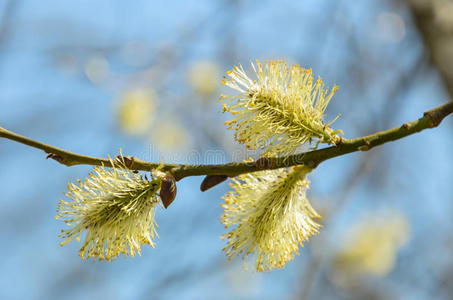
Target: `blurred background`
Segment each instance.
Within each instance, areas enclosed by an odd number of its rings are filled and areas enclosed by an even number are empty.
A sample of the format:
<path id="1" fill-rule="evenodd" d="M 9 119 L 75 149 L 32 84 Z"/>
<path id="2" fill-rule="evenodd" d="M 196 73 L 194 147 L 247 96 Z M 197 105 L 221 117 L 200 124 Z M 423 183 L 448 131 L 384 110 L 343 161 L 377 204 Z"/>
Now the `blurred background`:
<path id="1" fill-rule="evenodd" d="M 146 160 L 173 163 L 222 163 L 254 156 L 233 141 L 233 135 L 222 124 L 229 116 L 220 115 L 219 94 L 230 92 L 219 84 L 224 73 L 238 63 L 248 66 L 250 60 L 282 59 L 312 69 L 329 87 L 336 84 L 340 87 L 328 108 L 327 121 L 342 113 L 333 127 L 344 131 L 345 137 L 353 138 L 396 126 L 421 117 L 424 111 L 446 102 L 453 92 L 453 0 L 382 1 L 302 0 L 136 1 L 89 0 L 67 1 L 0 0 L 0 126 L 38 140 L 82 154 L 104 157 L 122 152 Z M 311 175 L 310 203 L 323 215 L 323 228 L 284 269 L 262 274 L 244 271 L 240 260 L 227 263 L 219 236 L 226 232 L 219 221 L 221 197 L 229 188 L 225 183 L 203 193 L 198 190 L 202 177 L 187 178 L 178 183 L 178 197 L 168 210 L 157 209 L 159 239 L 156 248 L 144 247 L 141 257 L 119 259 L 114 263 L 83 261 L 77 256 L 80 243 L 73 242 L 61 248 L 57 236 L 65 224 L 54 219 L 57 204 L 69 182 L 84 178 L 91 168 L 87 166 L 66 167 L 46 158 L 42 152 L 7 140 L 0 140 L 0 299 L 398 299 L 453 299 L 453 155 L 453 119 L 450 115 L 440 126 L 364 153 L 355 153 L 330 160 L 320 165 Z"/>

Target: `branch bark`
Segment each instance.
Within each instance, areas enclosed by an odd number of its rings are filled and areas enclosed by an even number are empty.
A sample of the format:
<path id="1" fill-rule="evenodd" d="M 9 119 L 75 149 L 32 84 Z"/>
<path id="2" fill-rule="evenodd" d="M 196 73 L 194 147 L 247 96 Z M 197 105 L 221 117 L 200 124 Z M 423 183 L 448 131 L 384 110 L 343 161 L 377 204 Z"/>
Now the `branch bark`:
<path id="1" fill-rule="evenodd" d="M 233 177 L 245 173 L 281 168 L 304 164 L 312 168 L 324 161 L 335 157 L 358 151 L 367 151 L 382 144 L 397 140 L 429 128 L 437 127 L 446 116 L 453 113 L 453 100 L 447 103 L 424 113 L 423 117 L 417 120 L 405 123 L 401 126 L 362 137 L 353 139 L 344 139 L 343 137 L 338 145 L 326 148 L 283 157 L 263 158 L 254 161 L 236 162 L 223 164 L 203 165 L 171 164 L 164 164 L 148 162 L 134 158 L 128 166 L 132 170 L 150 171 L 161 166 L 161 170 L 171 172 L 177 180 L 190 176 L 213 175 L 225 175 L 229 177 Z M 49 154 L 47 158 L 51 158 L 67 166 L 81 165 L 112 166 L 112 160 L 105 158 L 99 158 L 82 155 L 67 151 L 20 135 L 0 127 L 0 137 L 12 140 L 25 145 L 42 150 Z"/>

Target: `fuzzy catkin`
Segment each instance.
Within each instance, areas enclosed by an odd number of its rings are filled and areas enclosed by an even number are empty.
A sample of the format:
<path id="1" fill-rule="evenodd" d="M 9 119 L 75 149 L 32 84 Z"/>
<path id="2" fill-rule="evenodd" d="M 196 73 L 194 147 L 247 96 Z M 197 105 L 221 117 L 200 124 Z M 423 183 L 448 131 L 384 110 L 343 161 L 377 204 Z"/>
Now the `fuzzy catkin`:
<path id="1" fill-rule="evenodd" d="M 311 69 L 304 69 L 297 65 L 289 67 L 282 61 L 268 61 L 263 64 L 257 60 L 256 64 L 251 63 L 257 80 L 252 80 L 246 73 L 241 65 L 235 67 L 227 73 L 228 78 L 223 79 L 223 84 L 240 92 L 232 96 L 222 95 L 220 100 L 223 104 L 223 112 L 230 112 L 233 116 L 232 120 L 225 122 L 229 129 L 235 130 L 235 137 L 238 142 L 244 144 L 250 149 L 254 150 L 258 149 L 262 150 L 264 156 L 272 156 L 292 154 L 300 145 L 315 140 L 319 143 L 335 144 L 340 140 L 336 134 L 342 132 L 332 130 L 329 126 L 332 122 L 325 124 L 324 119 L 324 111 L 338 87 L 334 86 L 330 92 L 324 88 L 324 84 L 319 77 L 315 82 Z"/>
<path id="2" fill-rule="evenodd" d="M 79 241 L 82 235 L 86 232 L 84 241 L 79 253 L 83 259 L 114 260 L 121 254 L 132 257 L 140 253 L 141 245 L 146 244 L 154 247 L 154 239 L 157 235 L 154 220 L 155 208 L 160 201 L 157 195 L 162 180 L 156 176 L 150 180 L 145 179 L 140 175 L 134 173 L 122 165 L 110 169 L 103 167 L 95 167 L 84 182 L 79 181 L 78 185 L 71 183 L 67 186 L 69 190 L 66 194 L 70 199 L 69 201 L 61 200 L 59 204 L 56 218 L 60 219 L 73 228 L 62 230 L 60 235 L 64 240 L 61 246 L 75 239 Z"/>
<path id="3" fill-rule="evenodd" d="M 245 259 L 251 256 L 252 264 L 257 271 L 269 271 L 276 268 L 283 268 L 288 261 L 292 260 L 298 251 L 300 245 L 319 232 L 320 225 L 313 220 L 320 217 L 312 207 L 306 196 L 309 182 L 305 175 L 311 170 L 304 166 L 288 169 L 282 169 L 258 172 L 242 175 L 231 181 L 233 190 L 224 196 L 222 222 L 228 230 L 231 226 L 232 230 L 221 237 L 226 240 L 227 244 L 224 250 L 230 259 L 237 256 L 241 256 Z"/>

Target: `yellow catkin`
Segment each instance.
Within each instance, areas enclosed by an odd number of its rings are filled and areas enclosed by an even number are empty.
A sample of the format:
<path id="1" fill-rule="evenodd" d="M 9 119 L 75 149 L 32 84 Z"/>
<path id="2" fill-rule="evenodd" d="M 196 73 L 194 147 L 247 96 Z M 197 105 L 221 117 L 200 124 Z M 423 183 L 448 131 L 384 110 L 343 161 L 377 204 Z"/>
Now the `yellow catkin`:
<path id="1" fill-rule="evenodd" d="M 318 142 L 331 144 L 335 144 L 340 138 L 336 135 L 339 131 L 333 131 L 324 121 L 324 111 L 338 87 L 334 86 L 330 92 L 324 88 L 324 84 L 319 77 L 315 82 L 311 69 L 304 69 L 297 65 L 289 67 L 282 61 L 266 61 L 263 65 L 259 60 L 255 63 L 251 63 L 256 79 L 252 80 L 246 73 L 241 65 L 235 67 L 227 73 L 227 77 L 221 82 L 229 87 L 239 91 L 239 94 L 230 96 L 222 95 L 220 100 L 223 104 L 223 112 L 229 112 L 235 117 L 226 123 L 229 129 L 235 130 L 235 137 L 237 141 L 245 145 L 250 149 L 258 149 L 263 150 L 263 154 L 267 156 L 284 155 L 292 153 L 301 145 L 314 139 Z"/>
<path id="2" fill-rule="evenodd" d="M 141 245 L 146 244 L 154 247 L 154 239 L 157 235 L 154 220 L 155 208 L 160 201 L 157 195 L 162 180 L 157 177 L 148 180 L 121 165 L 114 168 L 95 167 L 83 183 L 79 180 L 78 184 L 70 183 L 66 194 L 70 199 L 69 201 L 61 200 L 58 206 L 56 219 L 60 219 L 73 228 L 62 230 L 60 237 L 64 238 L 63 245 L 75 239 L 79 241 L 82 235 L 86 232 L 84 241 L 79 253 L 83 259 L 114 260 L 121 254 L 132 257 L 140 253 Z"/>
<path id="3" fill-rule="evenodd" d="M 269 171 L 263 171 L 242 175 L 233 180 L 231 185 L 233 190 L 224 196 L 222 222 L 226 228 L 234 227 L 231 231 L 221 237 L 227 241 L 227 246 L 223 249 L 230 259 L 237 256 L 241 256 L 245 259 L 250 256 L 253 260 L 252 264 L 257 271 L 269 271 L 276 268 L 283 268 L 287 262 L 293 259 L 302 243 L 308 241 L 310 237 L 318 233 L 320 226 L 313 220 L 320 217 L 312 207 L 306 197 L 306 193 L 309 183 L 305 175 L 311 170 L 303 166 L 290 169 L 281 169 Z"/>

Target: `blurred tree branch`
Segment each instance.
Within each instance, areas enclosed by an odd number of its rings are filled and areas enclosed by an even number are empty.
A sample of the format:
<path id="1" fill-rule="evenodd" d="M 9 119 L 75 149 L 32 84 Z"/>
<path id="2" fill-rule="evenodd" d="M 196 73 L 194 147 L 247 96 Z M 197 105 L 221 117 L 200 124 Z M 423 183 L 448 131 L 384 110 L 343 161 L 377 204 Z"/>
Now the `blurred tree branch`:
<path id="1" fill-rule="evenodd" d="M 7 2 L 5 2 L 4 8 L 2 13 L 0 17 L 0 58 L 3 54 L 5 53 L 3 53 L 12 31 L 11 25 L 13 17 L 16 11 L 20 4 L 20 0 L 10 0 Z"/>
<path id="2" fill-rule="evenodd" d="M 310 167 L 315 167 L 320 163 L 331 158 L 358 151 L 367 151 L 374 147 L 378 146 L 391 141 L 397 140 L 429 128 L 437 127 L 445 117 L 453 112 L 453 102 L 451 101 L 424 113 L 423 117 L 417 120 L 405 123 L 401 126 L 362 137 L 353 139 L 346 139 L 342 138 L 339 144 L 326 148 L 283 157 L 269 158 L 262 158 L 256 161 L 235 162 L 231 163 L 211 165 L 162 164 L 143 161 L 135 158 L 128 159 L 128 167 L 132 170 L 136 170 L 149 171 L 158 167 L 165 171 L 171 172 L 177 180 L 190 176 L 211 175 L 226 175 L 232 177 L 246 173 L 269 169 L 274 169 L 304 164 Z M 49 154 L 48 157 L 53 159 L 66 166 L 85 165 L 111 166 L 115 163 L 109 158 L 99 158 L 82 155 L 71 152 L 30 139 L 0 127 L 0 137 L 12 140 L 44 151 Z"/>
<path id="3" fill-rule="evenodd" d="M 415 24 L 422 36 L 425 46 L 429 51 L 432 64 L 438 69 L 442 77 L 443 81 L 450 96 L 453 96 L 453 4 L 449 1 L 442 0 L 438 1 L 426 0 L 410 0 L 409 5 L 412 11 Z"/>

